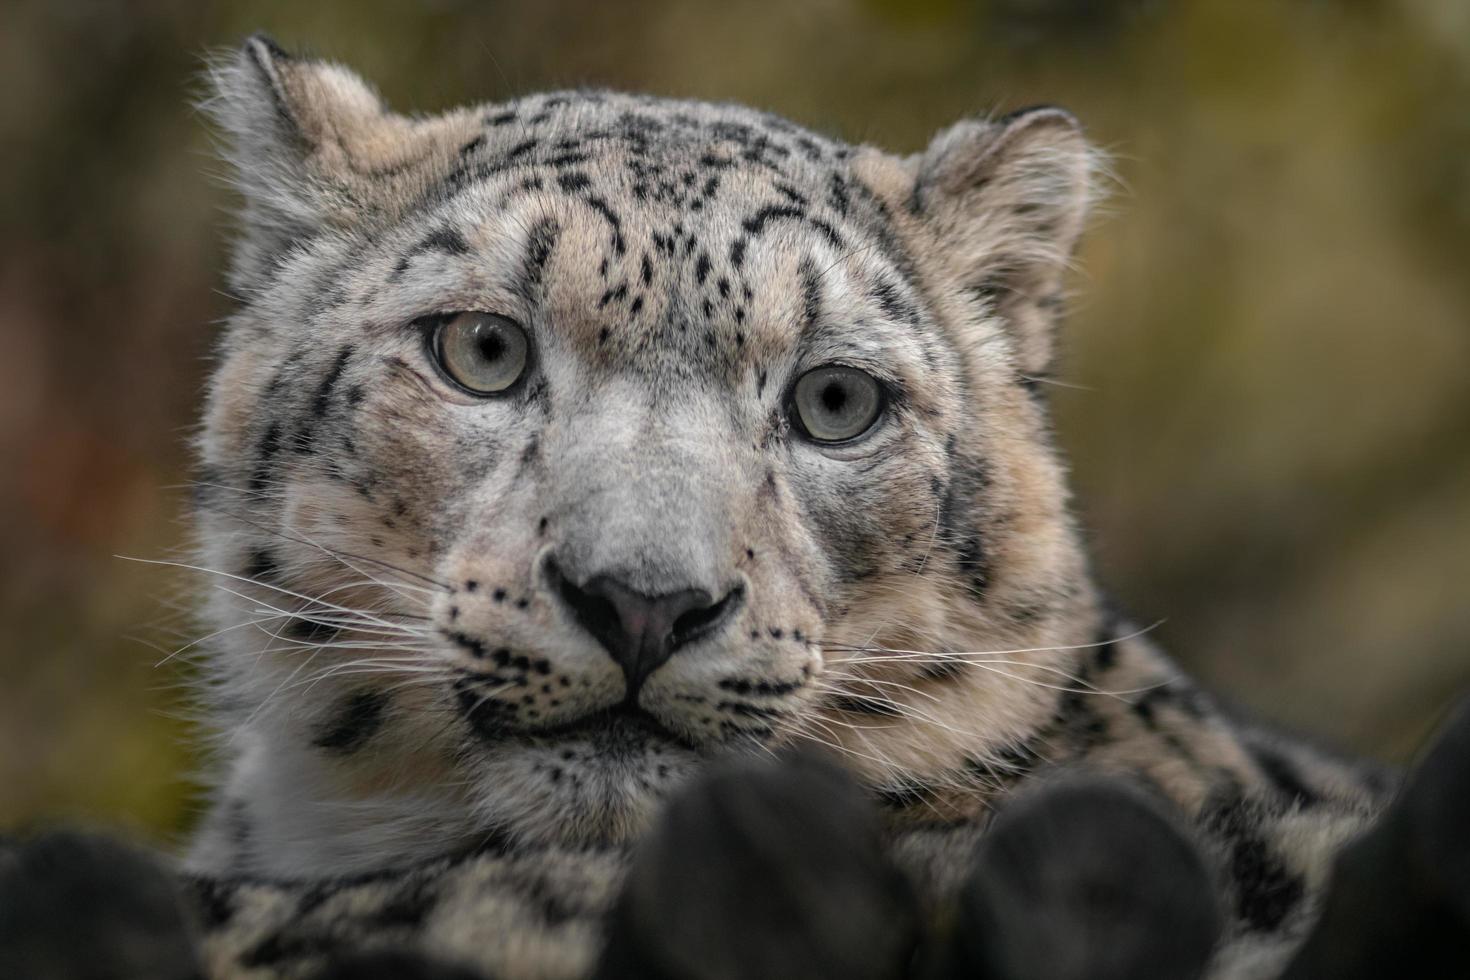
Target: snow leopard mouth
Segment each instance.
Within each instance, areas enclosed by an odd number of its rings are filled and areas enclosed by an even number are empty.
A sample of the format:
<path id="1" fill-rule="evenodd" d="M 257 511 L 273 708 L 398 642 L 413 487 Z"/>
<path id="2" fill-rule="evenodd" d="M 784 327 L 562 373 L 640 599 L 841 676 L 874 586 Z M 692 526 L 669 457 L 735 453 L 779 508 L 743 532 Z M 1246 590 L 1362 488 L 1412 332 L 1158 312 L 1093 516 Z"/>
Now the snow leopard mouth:
<path id="1" fill-rule="evenodd" d="M 642 746 L 652 742 L 669 743 L 690 749 L 694 747 L 648 712 L 634 705 L 624 702 L 611 709 L 595 712 L 569 722 L 533 732 L 524 733 L 525 737 L 538 741 L 578 740 L 592 742 L 600 748 L 611 751 Z"/>
<path id="2" fill-rule="evenodd" d="M 597 710 L 565 722 L 538 728 L 509 723 L 496 703 L 477 696 L 469 686 L 458 689 L 459 706 L 474 733 L 487 743 L 503 747 L 509 739 L 534 747 L 544 747 L 550 743 L 577 742 L 590 744 L 599 751 L 617 753 L 636 751 L 654 744 L 673 745 L 692 750 L 694 746 L 662 723 L 652 714 L 626 701 L 610 708 Z"/>

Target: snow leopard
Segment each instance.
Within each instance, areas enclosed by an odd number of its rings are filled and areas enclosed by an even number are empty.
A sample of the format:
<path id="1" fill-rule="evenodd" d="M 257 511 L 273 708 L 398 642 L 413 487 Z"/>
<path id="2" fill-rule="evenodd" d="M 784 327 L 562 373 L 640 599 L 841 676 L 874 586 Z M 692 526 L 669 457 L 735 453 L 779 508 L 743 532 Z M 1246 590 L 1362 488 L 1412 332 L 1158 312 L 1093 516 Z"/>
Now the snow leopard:
<path id="1" fill-rule="evenodd" d="M 398 114 L 349 68 L 288 53 L 260 35 L 212 66 L 211 113 L 243 204 L 227 281 L 237 305 L 222 333 L 197 442 L 195 567 L 208 577 L 200 668 L 218 765 L 209 813 L 179 868 L 205 977 L 408 976 L 1278 976 L 1320 916 L 1339 855 L 1364 853 L 1398 785 L 1394 774 L 1275 733 L 1197 687 L 1095 585 L 1050 427 L 1047 394 L 1072 255 L 1098 195 L 1103 162 L 1074 116 L 1051 106 L 956 122 L 911 156 L 845 143 L 745 106 L 590 90 L 551 92 L 429 115 Z M 1152 915 L 1133 941 L 1085 912 L 1059 930 L 1005 922 L 1040 901 L 1039 867 Z M 1111 968 L 1104 950 L 1142 956 Z"/>

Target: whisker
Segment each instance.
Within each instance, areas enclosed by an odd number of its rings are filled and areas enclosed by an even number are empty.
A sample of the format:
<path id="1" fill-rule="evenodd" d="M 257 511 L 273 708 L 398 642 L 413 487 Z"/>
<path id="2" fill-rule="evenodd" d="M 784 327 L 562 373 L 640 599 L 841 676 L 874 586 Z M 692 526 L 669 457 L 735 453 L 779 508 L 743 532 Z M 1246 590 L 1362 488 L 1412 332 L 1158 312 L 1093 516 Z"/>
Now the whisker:
<path id="1" fill-rule="evenodd" d="M 924 723 L 970 739 L 984 738 L 978 733 L 955 727 L 912 705 L 886 698 L 864 695 L 848 690 L 837 690 L 839 696 L 855 698 L 864 702 L 878 705 L 895 712 L 905 719 Z M 867 730 L 880 730 L 895 726 L 847 726 Z M 835 723 L 847 725 L 847 723 L 832 719 Z"/>
<path id="2" fill-rule="evenodd" d="M 1120 699 L 1127 695 L 1145 693 L 1168 684 L 1167 680 L 1135 688 L 1115 689 L 1100 688 L 1081 677 L 1051 665 L 1005 659 L 983 658 L 978 655 L 967 655 L 962 657 L 944 658 L 932 660 L 905 658 L 891 658 L 899 662 L 939 663 L 958 662 L 993 672 L 1017 681 L 1068 693 L 1093 694 Z M 1072 687 L 1051 684 L 999 669 L 1006 665 L 1055 674 L 1080 686 Z M 889 658 L 872 658 L 858 662 L 871 663 L 889 663 Z M 858 683 L 874 683 L 873 679 L 861 677 L 854 679 Z"/>
<path id="3" fill-rule="evenodd" d="M 113 557 L 132 562 L 167 567 L 173 567 L 221 577 L 272 590 L 308 603 L 318 603 L 339 612 L 352 613 L 355 611 L 333 603 L 321 602 L 307 595 L 237 574 L 183 562 L 170 561 L 159 559 L 148 559 L 119 555 Z M 379 625 L 390 626 L 390 624 L 379 620 Z"/>
<path id="4" fill-rule="evenodd" d="M 218 637 L 230 632 L 259 624 L 273 618 L 280 614 L 274 614 L 233 624 L 192 640 L 170 651 L 144 640 L 138 640 L 157 650 L 167 654 L 164 658 L 153 665 L 155 669 L 160 668 L 172 660 L 183 655 L 187 651 Z"/>
<path id="5" fill-rule="evenodd" d="M 867 685 L 873 685 L 885 687 L 892 687 L 924 698 L 937 704 L 942 703 L 943 699 L 931 693 L 923 691 L 912 686 L 893 681 L 866 677 L 844 679 L 856 684 Z"/>
<path id="6" fill-rule="evenodd" d="M 341 549 L 328 547 L 308 537 L 299 529 L 294 529 L 298 537 L 279 528 L 271 527 L 235 511 L 227 510 L 216 510 L 215 512 L 263 532 L 287 540 L 315 548 L 331 558 L 361 574 L 366 574 L 342 559 L 346 558 L 379 566 L 385 569 L 414 578 L 445 592 L 452 591 L 452 587 L 447 583 L 421 572 L 399 566 L 377 557 L 358 554 Z M 204 484 L 243 493 L 237 489 L 214 484 Z M 406 588 L 422 588 L 409 586 L 405 583 L 398 583 Z"/>
<path id="7" fill-rule="evenodd" d="M 872 762 L 891 774 L 899 771 L 892 761 L 880 755 L 861 752 L 841 743 L 838 735 L 829 726 L 830 718 L 820 719 L 809 715 L 791 730 L 794 737 L 806 738 L 840 753 Z M 831 740 L 822 739 L 805 730 L 809 725 L 821 725 Z"/>
<path id="8" fill-rule="evenodd" d="M 935 652 L 881 647 L 858 647 L 837 643 L 822 645 L 836 649 L 848 649 L 890 653 L 926 656 L 963 656 L 972 653 L 1010 655 L 1037 652 L 1049 652 L 1091 649 L 1117 643 L 1130 641 L 1155 630 L 1166 621 L 1161 619 L 1148 626 L 1124 635 L 1086 643 L 1040 647 L 1006 649 L 993 651 L 972 651 Z"/>
<path id="9" fill-rule="evenodd" d="M 301 542 L 315 548 L 323 554 L 373 582 L 398 594 L 403 598 L 410 598 L 402 594 L 403 589 L 424 593 L 434 594 L 435 590 L 444 593 L 451 591 L 447 584 L 441 583 L 422 575 L 402 569 L 375 558 L 353 555 L 347 552 L 328 548 L 320 544 L 298 529 L 294 529 Z M 435 589 L 403 583 L 394 583 L 377 579 L 348 561 L 348 557 L 361 561 L 387 566 L 400 574 L 407 574 L 433 584 Z M 284 532 L 279 532 L 284 537 L 290 537 Z"/>
<path id="10" fill-rule="evenodd" d="M 442 671 L 421 671 L 390 669 L 379 667 L 364 667 L 356 669 L 348 669 L 336 670 L 308 677 L 292 684 L 285 690 L 293 690 L 304 687 L 303 696 L 308 695 L 314 687 L 326 680 L 352 676 L 372 676 L 376 677 L 393 676 L 398 678 L 402 684 L 419 684 L 428 685 L 442 680 L 446 672 Z M 404 678 L 406 674 L 415 676 Z"/>
<path id="11" fill-rule="evenodd" d="M 308 609 L 294 610 L 284 610 L 265 604 L 261 604 L 251 613 L 264 614 L 263 619 L 294 619 L 354 632 L 395 636 L 428 638 L 436 635 L 434 631 L 411 626 L 389 629 L 385 629 L 376 625 L 370 620 L 336 613 L 330 614 L 317 613 Z M 223 586 L 215 586 L 216 590 L 250 601 L 258 601 L 247 595 Z"/>

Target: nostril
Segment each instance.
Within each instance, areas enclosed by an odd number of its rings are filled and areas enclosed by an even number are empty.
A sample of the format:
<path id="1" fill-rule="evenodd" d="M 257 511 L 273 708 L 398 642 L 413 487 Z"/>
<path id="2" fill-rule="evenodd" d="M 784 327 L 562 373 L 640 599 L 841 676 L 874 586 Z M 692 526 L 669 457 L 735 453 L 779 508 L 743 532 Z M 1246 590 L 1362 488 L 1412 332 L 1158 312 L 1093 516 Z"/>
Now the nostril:
<path id="1" fill-rule="evenodd" d="M 677 616 L 672 624 L 669 644 L 671 651 L 688 644 L 711 632 L 725 620 L 743 601 L 744 590 L 743 585 L 736 585 L 719 602 L 690 609 Z"/>
<path id="2" fill-rule="evenodd" d="M 606 648 L 612 650 L 624 642 L 623 623 L 617 606 L 607 598 L 580 588 L 564 575 L 554 561 L 548 559 L 545 566 L 547 578 L 553 589 L 580 625 Z"/>

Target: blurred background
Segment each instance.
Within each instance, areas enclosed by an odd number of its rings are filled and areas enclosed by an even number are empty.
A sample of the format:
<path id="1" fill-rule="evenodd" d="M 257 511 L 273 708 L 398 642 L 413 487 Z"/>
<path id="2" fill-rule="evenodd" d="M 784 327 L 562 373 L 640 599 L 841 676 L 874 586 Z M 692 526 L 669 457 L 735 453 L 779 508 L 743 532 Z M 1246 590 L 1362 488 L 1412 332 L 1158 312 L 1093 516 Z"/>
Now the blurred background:
<path id="1" fill-rule="evenodd" d="M 149 647 L 181 624 L 167 604 L 187 583 L 170 571 L 113 557 L 168 558 L 182 546 L 187 444 L 219 319 L 228 312 L 220 271 L 228 205 L 195 99 L 203 53 L 263 27 L 284 43 L 356 65 L 400 108 L 427 111 L 554 86 L 600 85 L 753 103 L 847 138 L 910 153 L 956 117 L 1048 101 L 1070 106 L 1113 157 L 1119 182 L 1084 246 L 1054 406 L 1101 576 L 1126 607 L 1207 683 L 1267 717 L 1390 762 L 1406 760 L 1450 699 L 1470 689 L 1470 7 L 1460 0 L 811 0 L 621 0 L 244 2 L 216 6 L 192 0 L 11 0 L 0 20 L 0 656 L 0 830 L 65 817 L 118 824 L 160 841 L 183 834 L 197 815 L 182 670 Z"/>

